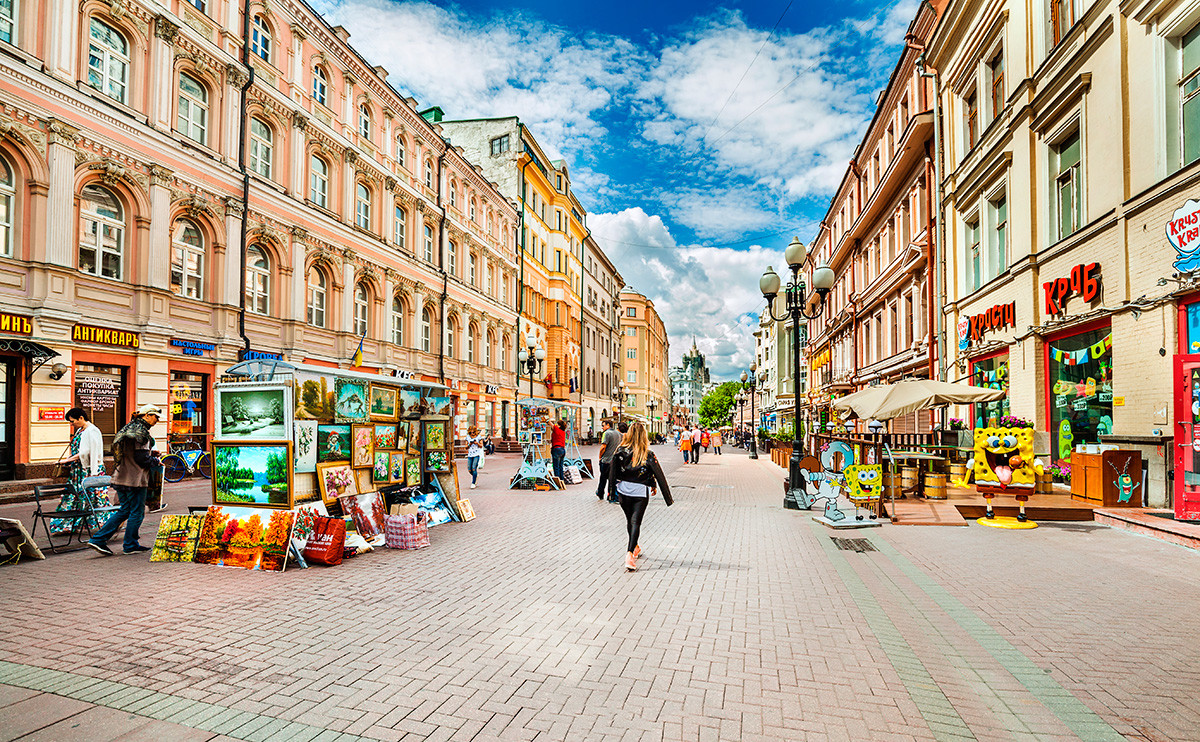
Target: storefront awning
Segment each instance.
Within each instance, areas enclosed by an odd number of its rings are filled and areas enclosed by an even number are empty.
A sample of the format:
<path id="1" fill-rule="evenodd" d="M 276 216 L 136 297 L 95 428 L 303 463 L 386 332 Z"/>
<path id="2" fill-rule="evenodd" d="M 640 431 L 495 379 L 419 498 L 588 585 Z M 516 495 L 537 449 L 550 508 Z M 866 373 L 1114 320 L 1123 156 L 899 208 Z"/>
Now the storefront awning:
<path id="1" fill-rule="evenodd" d="M 50 360 L 60 355 L 59 353 L 42 344 L 24 338 L 5 338 L 0 340 L 0 350 L 19 354 L 25 357 L 30 361 L 26 377 L 27 382 L 32 376 L 33 372 Z"/>
<path id="2" fill-rule="evenodd" d="M 558 407 L 563 408 L 582 409 L 582 405 L 577 403 L 539 398 L 524 398 L 516 400 L 518 405 L 527 407 L 534 406 Z"/>

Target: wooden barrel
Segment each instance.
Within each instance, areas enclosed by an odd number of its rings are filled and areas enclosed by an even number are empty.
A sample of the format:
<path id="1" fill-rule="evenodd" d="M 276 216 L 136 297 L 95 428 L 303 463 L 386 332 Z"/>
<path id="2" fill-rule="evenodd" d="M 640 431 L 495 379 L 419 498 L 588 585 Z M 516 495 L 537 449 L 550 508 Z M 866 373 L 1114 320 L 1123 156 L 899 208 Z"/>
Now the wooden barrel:
<path id="1" fill-rule="evenodd" d="M 1053 476 L 1048 470 L 1042 474 L 1035 474 L 1035 494 L 1042 495 L 1046 495 L 1053 494 Z"/>
<path id="2" fill-rule="evenodd" d="M 967 473 L 967 468 L 965 463 L 951 463 L 949 467 L 950 473 L 949 478 L 951 482 L 957 482 L 965 480 Z"/>
<path id="3" fill-rule="evenodd" d="M 905 466 L 900 469 L 900 485 L 903 490 L 912 490 L 916 488 L 918 484 L 918 471 L 917 467 Z"/>
<path id="4" fill-rule="evenodd" d="M 942 473 L 927 473 L 925 476 L 925 498 L 932 500 L 947 500 L 946 479 L 946 475 Z"/>
<path id="5" fill-rule="evenodd" d="M 884 496 L 891 498 L 899 498 L 901 495 L 901 485 L 900 474 L 891 472 L 884 472 L 883 477 Z"/>

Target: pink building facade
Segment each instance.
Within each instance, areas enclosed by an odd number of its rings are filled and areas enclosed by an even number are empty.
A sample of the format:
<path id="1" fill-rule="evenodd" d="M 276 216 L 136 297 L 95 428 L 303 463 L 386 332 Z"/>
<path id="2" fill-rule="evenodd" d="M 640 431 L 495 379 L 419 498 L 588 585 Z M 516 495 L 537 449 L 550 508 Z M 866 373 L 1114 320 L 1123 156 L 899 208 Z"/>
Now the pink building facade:
<path id="1" fill-rule="evenodd" d="M 247 64 L 242 63 L 243 6 L 221 0 L 153 4 L 122 0 L 21 0 L 0 11 L 0 410 L 0 478 L 32 476 L 58 457 L 69 435 L 60 410 L 83 405 L 108 434 L 144 402 L 172 407 L 158 434 L 202 435 L 212 430 L 211 385 L 248 347 L 249 353 L 323 365 L 347 365 L 361 341 L 366 369 L 447 383 L 459 414 L 496 431 L 512 427 L 510 404 L 515 381 L 516 208 L 414 105 L 388 85 L 386 69 L 370 66 L 350 45 L 344 28 L 331 28 L 303 3 L 251 2 Z"/>

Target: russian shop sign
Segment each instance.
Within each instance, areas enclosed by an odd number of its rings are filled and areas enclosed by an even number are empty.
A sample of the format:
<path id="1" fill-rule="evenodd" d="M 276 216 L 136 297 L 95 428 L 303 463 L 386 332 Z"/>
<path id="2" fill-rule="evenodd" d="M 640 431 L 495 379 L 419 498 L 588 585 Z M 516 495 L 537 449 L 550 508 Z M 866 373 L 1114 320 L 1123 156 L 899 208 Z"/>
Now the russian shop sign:
<path id="1" fill-rule="evenodd" d="M 1015 301 L 1004 305 L 996 305 L 982 313 L 972 316 L 958 323 L 960 346 L 965 348 L 968 344 L 980 341 L 985 332 L 997 330 L 1006 327 L 1015 327 Z"/>
<path id="2" fill-rule="evenodd" d="M 32 325 L 31 318 L 19 315 L 7 313 L 0 313 L 0 332 L 28 336 L 32 336 Z"/>
<path id="3" fill-rule="evenodd" d="M 1066 313 L 1066 300 L 1074 296 L 1080 296 L 1084 301 L 1089 303 L 1097 298 L 1100 292 L 1100 265 L 1096 262 L 1088 264 L 1080 264 L 1071 269 L 1069 277 L 1062 277 L 1043 283 L 1044 301 L 1044 310 L 1049 316 L 1060 315 Z"/>
<path id="4" fill-rule="evenodd" d="M 1165 230 L 1167 238 L 1179 255 L 1173 265 L 1176 270 L 1185 273 L 1200 269 L 1200 201 L 1190 199 L 1174 213 Z"/>
<path id="5" fill-rule="evenodd" d="M 215 351 L 215 345 L 210 343 L 205 343 L 174 338 L 170 340 L 170 345 L 180 348 L 183 355 L 199 356 L 203 356 L 205 351 Z"/>
<path id="6" fill-rule="evenodd" d="M 73 327 L 72 336 L 72 341 L 109 345 L 135 349 L 140 347 L 140 333 L 115 330 L 81 324 L 77 324 Z"/>

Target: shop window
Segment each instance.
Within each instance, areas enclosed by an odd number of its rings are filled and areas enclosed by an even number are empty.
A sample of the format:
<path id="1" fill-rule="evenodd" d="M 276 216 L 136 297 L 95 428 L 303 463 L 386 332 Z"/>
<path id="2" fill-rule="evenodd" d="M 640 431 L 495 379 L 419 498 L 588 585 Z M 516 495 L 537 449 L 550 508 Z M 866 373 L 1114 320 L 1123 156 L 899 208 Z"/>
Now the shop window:
<path id="1" fill-rule="evenodd" d="M 84 186 L 80 194 L 80 204 L 79 271 L 86 273 L 120 280 L 122 274 L 125 222 L 121 205 L 111 192 L 98 186 Z"/>
<path id="2" fill-rule="evenodd" d="M 1052 459 L 1069 459 L 1073 447 L 1085 443 L 1100 443 L 1100 436 L 1112 433 L 1113 349 L 1111 327 L 1105 327 L 1046 342 L 1047 382 L 1050 388 L 1050 445 Z"/>
<path id="3" fill-rule="evenodd" d="M 1009 360 L 1007 352 L 994 357 L 977 361 L 972 364 L 972 384 L 984 388 L 1003 390 L 1007 394 L 1004 398 L 990 402 L 974 404 L 974 420 L 973 427 L 997 427 L 1001 418 L 1010 415 L 1011 411 L 1010 401 L 1007 395 L 1009 387 Z"/>
<path id="4" fill-rule="evenodd" d="M 204 434 L 208 432 L 206 427 L 207 413 L 207 391 L 209 387 L 209 376 L 202 374 L 172 371 L 170 384 L 169 437 L 172 442 L 184 440 L 195 440 L 203 445 L 205 444 Z"/>
<path id="5" fill-rule="evenodd" d="M 184 219 L 177 221 L 172 237 L 171 278 L 171 291 L 178 295 L 194 299 L 203 299 L 203 276 L 204 246 L 200 231 L 193 222 Z"/>
<path id="6" fill-rule="evenodd" d="M 1185 344 L 1183 352 L 1187 354 L 1200 354 L 1200 302 L 1194 302 L 1186 306 L 1186 329 Z"/>
<path id="7" fill-rule="evenodd" d="M 11 257 L 14 253 L 13 240 L 13 215 L 16 204 L 16 192 L 12 167 L 4 159 L 0 157 L 0 255 Z"/>
<path id="8" fill-rule="evenodd" d="M 128 43 L 121 33 L 102 21 L 92 17 L 90 24 L 88 55 L 88 85 L 122 104 L 126 103 L 129 65 Z"/>
<path id="9" fill-rule="evenodd" d="M 257 246 L 250 246 L 247 252 L 247 269 L 245 290 L 247 309 L 257 314 L 266 315 L 270 314 L 270 296 L 271 278 L 269 261 L 262 249 Z"/>
<path id="10" fill-rule="evenodd" d="M 89 418 L 100 430 L 104 437 L 105 449 L 109 448 L 117 431 L 129 421 L 126 413 L 125 396 L 128 368 L 120 366 L 107 366 L 76 362 L 75 370 L 74 406 L 84 409 L 88 414 Z"/>
<path id="11" fill-rule="evenodd" d="M 209 110 L 208 94 L 206 89 L 194 78 L 187 74 L 181 73 L 179 77 L 179 90 L 177 120 L 177 130 L 184 136 L 201 144 L 206 144 L 207 125 Z"/>

